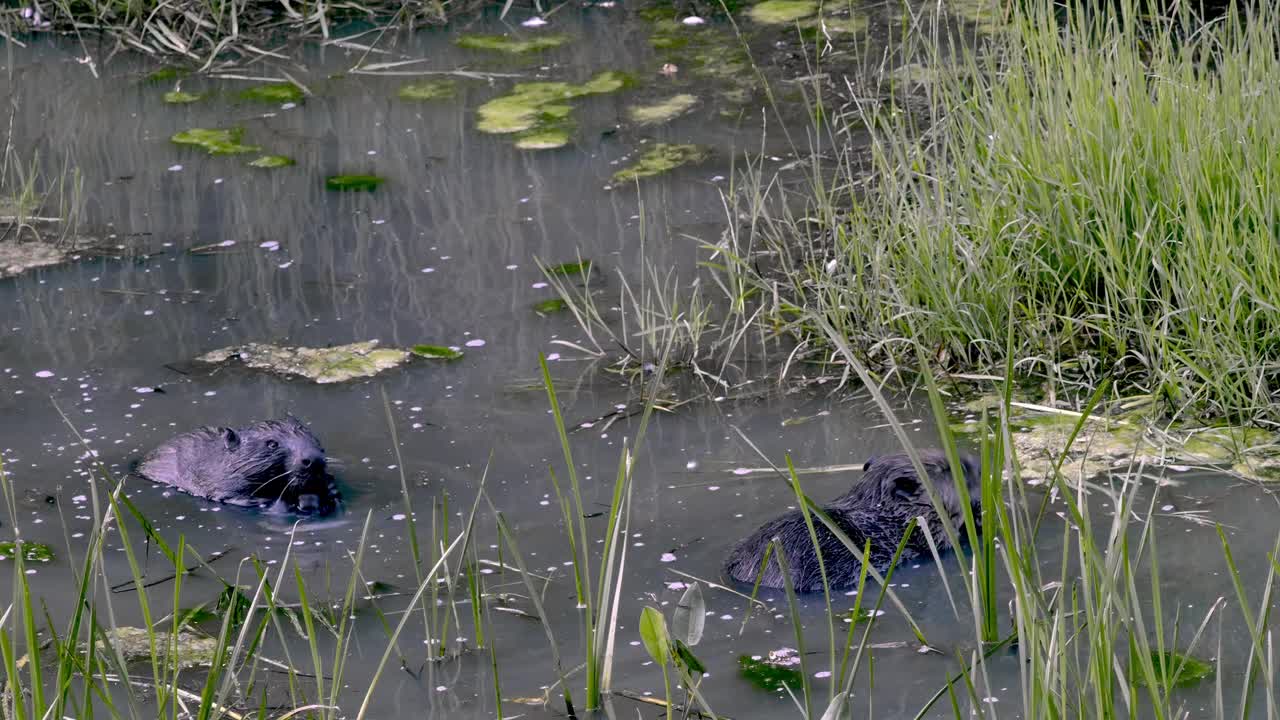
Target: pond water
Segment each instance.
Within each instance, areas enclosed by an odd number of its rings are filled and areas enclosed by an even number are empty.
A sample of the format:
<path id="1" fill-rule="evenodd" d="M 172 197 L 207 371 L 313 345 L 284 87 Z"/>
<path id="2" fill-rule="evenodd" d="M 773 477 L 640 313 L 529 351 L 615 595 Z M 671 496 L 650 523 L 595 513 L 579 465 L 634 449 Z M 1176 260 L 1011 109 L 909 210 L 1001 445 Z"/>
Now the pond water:
<path id="1" fill-rule="evenodd" d="M 623 8 L 564 9 L 544 31 L 566 34 L 565 47 L 529 57 L 495 55 L 456 46 L 457 28 L 388 36 L 366 62 L 421 61 L 391 71 L 466 71 L 490 75 L 456 78 L 454 95 L 443 100 L 408 101 L 397 96 L 405 84 L 436 76 L 351 74 L 365 51 L 315 43 L 287 62 L 268 58 L 228 74 L 278 78 L 282 70 L 312 93 L 296 104 L 240 100 L 253 80 L 199 77 L 149 83 L 154 61 L 125 53 L 101 65 L 102 48 L 36 39 L 27 49 L 6 45 L 0 92 L 13 101 L 7 137 L 48 171 L 75 166 L 83 173 L 83 227 L 147 257 L 86 259 L 0 281 L 0 451 L 17 490 L 17 517 L 23 538 L 52 545 L 59 557 L 34 569 L 33 588 L 56 619 L 70 614 L 78 562 L 91 517 L 85 452 L 69 425 L 116 472 L 174 433 L 204 424 L 240 424 L 289 412 L 306 420 L 340 461 L 347 512 L 332 520 L 302 524 L 291 542 L 288 522 L 130 481 L 130 498 L 172 543 L 180 536 L 206 555 L 229 549 L 215 565 L 230 580 L 240 561 L 254 553 L 273 566 L 289 551 L 319 586 L 340 597 L 366 514 L 371 518 L 364 579 L 411 593 L 415 585 L 400 474 L 405 476 L 423 537 L 429 536 L 432 503 L 447 495 L 454 530 L 463 522 L 488 463 L 489 493 L 511 522 L 531 570 L 551 576 L 543 599 L 570 668 L 582 658 L 570 552 L 546 467 L 559 462 L 561 448 L 539 383 L 538 352 L 550 357 L 571 424 L 635 403 L 637 389 L 600 374 L 581 351 L 557 342 L 588 343 L 568 314 L 535 314 L 531 306 L 553 296 L 535 262 L 594 261 L 594 272 L 611 298 L 619 288 L 615 272 L 635 279 L 646 261 L 693 278 L 700 242 L 715 242 L 726 223 L 723 199 L 744 150 L 764 155 L 766 170 L 796 159 L 785 133 L 761 131 L 778 120 L 731 80 L 660 70 L 671 59 L 650 45 L 651 26 Z M 655 418 L 636 461 L 634 505 L 619 623 L 614 686 L 662 696 L 661 671 L 647 660 L 636 621 L 645 603 L 671 609 L 687 576 L 719 580 L 719 562 L 734 541 L 795 501 L 773 473 L 733 474 L 762 464 L 739 430 L 777 463 L 789 452 L 799 466 L 858 464 L 898 443 L 866 397 L 780 391 L 748 400 L 696 403 Z M 955 617 L 933 568 L 906 568 L 896 578 L 899 594 L 942 655 L 916 653 L 914 646 L 876 651 L 875 688 L 858 687 L 878 715 L 910 717 L 958 666 L 975 642 L 971 621 Z M 420 343 L 456 346 L 466 354 L 455 362 L 418 362 L 371 380 L 324 386 L 231 368 L 194 370 L 188 361 L 206 351 L 249 342 L 318 347 L 370 340 L 401 348 Z M 786 695 L 755 690 L 737 674 L 738 656 L 795 646 L 778 594 L 744 626 L 741 596 L 707 588 L 707 635 L 697 650 L 710 673 L 702 689 L 716 710 L 732 717 L 785 717 L 796 711 Z M 400 642 L 410 666 L 381 677 L 370 717 L 493 718 L 492 667 L 487 652 L 425 665 L 420 622 Z M 637 78 L 634 87 L 575 99 L 570 146 L 534 153 L 476 129 L 476 109 L 520 79 L 584 81 L 619 69 Z M 1267 572 L 1264 551 L 1272 545 L 1274 501 L 1255 488 L 1189 474 L 1173 493 L 1230 526 L 1236 558 L 1255 592 Z M 1216 598 L 1231 595 L 1214 529 L 1164 518 L 1161 579 L 1170 600 L 1196 621 Z M 503 696 L 536 696 L 555 679 L 543 628 L 534 619 L 495 611 L 493 629 Z M 635 438 L 637 417 L 572 435 L 587 505 L 606 510 L 623 442 Z M 386 644 L 384 623 L 367 609 L 358 618 L 340 700 L 352 717 Z M 693 143 L 710 149 L 710 158 L 637 185 L 610 179 L 626 163 L 656 142 Z M 243 141 L 262 152 L 228 157 L 170 143 L 170 136 L 192 128 L 243 128 Z M 643 127 L 628 121 L 627 107 L 689 92 L 700 99 L 673 122 Z M 990 667 L 992 711 L 1018 702 L 1017 659 L 999 657 Z M 866 9 L 865 56 L 877 58 L 898 15 L 880 7 Z M 324 189 L 332 174 L 371 173 L 386 179 L 374 193 L 334 193 Z M 819 499 L 840 494 L 857 473 L 806 475 L 806 489 Z M 206 573 L 184 581 L 187 604 L 213 601 L 223 586 Z M 892 610 L 876 624 L 875 642 L 912 641 L 907 625 Z M 822 649 L 824 611 L 816 599 L 806 602 L 807 647 Z M 498 560 L 497 531 L 488 511 L 477 523 L 481 559 Z M 519 576 L 509 571 L 484 576 L 492 591 L 523 594 Z M 131 595 L 115 602 L 116 623 L 142 624 Z M 559 717 L 553 702 L 548 709 L 509 703 L 506 716 Z M 275 170 L 247 167 L 258 154 L 282 154 L 295 161 Z M 1236 617 L 1223 623 L 1223 647 L 1249 642 Z M 124 553 L 108 552 L 108 570 L 117 582 L 129 578 Z M 166 104 L 174 85 L 209 97 L 191 104 Z M 1238 697 L 1243 667 L 1221 666 L 1230 698 Z M 1212 689 L 1187 690 L 1188 708 L 1209 707 Z M 466 32 L 503 32 L 495 18 L 474 22 Z M 393 596 L 379 603 L 395 622 L 404 600 Z M 398 455 L 386 419 L 385 392 L 400 441 Z M 769 38 L 751 38 L 765 54 L 778 49 Z M 923 421 L 911 426 L 925 442 L 933 430 Z M 307 668 L 303 641 L 289 650 Z M 253 582 L 250 565 L 238 565 L 241 582 Z M 589 519 L 589 531 L 604 533 L 604 518 Z M 632 716 L 631 700 L 617 700 L 620 715 Z M 804 116 L 785 99 L 784 119 Z M 152 592 L 161 608 L 170 585 Z"/>

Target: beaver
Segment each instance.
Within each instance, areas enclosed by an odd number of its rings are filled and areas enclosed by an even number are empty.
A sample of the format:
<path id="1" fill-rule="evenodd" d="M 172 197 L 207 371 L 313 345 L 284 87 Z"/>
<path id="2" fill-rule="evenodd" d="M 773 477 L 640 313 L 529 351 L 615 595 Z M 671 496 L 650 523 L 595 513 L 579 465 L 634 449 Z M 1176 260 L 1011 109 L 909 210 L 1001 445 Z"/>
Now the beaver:
<path id="1" fill-rule="evenodd" d="M 283 418 L 257 422 L 241 428 L 203 427 L 178 435 L 148 453 L 136 466 L 136 473 L 147 480 L 172 486 L 196 496 L 236 505 L 268 508 L 277 511 L 307 514 L 325 514 L 335 510 L 341 498 L 335 479 L 328 472 L 327 458 L 319 440 L 306 425 L 292 415 Z"/>
<path id="2" fill-rule="evenodd" d="M 907 454 L 892 454 L 867 460 L 862 481 L 822 508 L 860 550 L 870 538 L 872 567 L 886 572 L 910 519 L 923 515 L 939 550 L 950 546 L 937 513 Z M 818 559 L 802 513 L 797 510 L 771 520 L 733 547 L 723 570 L 738 582 L 754 583 L 771 540 L 777 537 L 790 567 L 791 582 L 796 592 L 814 592 L 823 589 Z M 861 563 L 816 516 L 813 521 L 830 589 L 846 589 L 857 585 L 861 571 Z M 957 530 L 963 526 L 963 506 L 945 453 L 936 449 L 920 453 L 920 458 Z M 979 518 L 980 501 L 980 465 L 974 457 L 961 453 L 960 458 L 975 519 Z M 932 556 L 920 525 L 914 530 L 901 558 L 905 561 Z M 783 589 L 783 577 L 775 556 L 762 573 L 761 586 Z"/>

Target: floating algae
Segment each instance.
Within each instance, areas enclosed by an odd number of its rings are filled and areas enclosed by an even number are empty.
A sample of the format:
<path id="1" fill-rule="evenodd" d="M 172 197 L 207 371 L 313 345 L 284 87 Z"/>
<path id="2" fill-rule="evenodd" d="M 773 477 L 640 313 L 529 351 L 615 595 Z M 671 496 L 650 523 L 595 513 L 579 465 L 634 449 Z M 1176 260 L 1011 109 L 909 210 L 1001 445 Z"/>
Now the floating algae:
<path id="1" fill-rule="evenodd" d="M 218 642 L 215 638 L 203 637 L 186 632 L 179 632 L 175 644 L 171 633 L 159 631 L 155 633 L 155 651 L 160 657 L 154 658 L 168 667 L 168 653 L 171 647 L 176 647 L 177 666 L 182 669 L 212 666 L 217 652 Z M 144 628 L 122 626 L 103 629 L 103 634 L 128 663 L 152 658 L 151 632 Z M 98 652 L 104 653 L 103 643 L 99 640 L 97 644 Z"/>
<path id="2" fill-rule="evenodd" d="M 243 128 L 216 129 L 193 128 L 173 135 L 170 140 L 175 144 L 199 147 L 214 155 L 222 155 L 239 154 L 259 151 L 260 147 L 242 144 Z"/>
<path id="3" fill-rule="evenodd" d="M 326 179 L 326 188 L 333 191 L 346 192 L 373 192 L 386 180 L 379 176 L 363 174 L 347 174 L 331 176 Z"/>
<path id="4" fill-rule="evenodd" d="M 511 54 L 524 54 L 548 50 L 562 46 L 568 42 L 569 38 L 563 35 L 550 35 L 521 40 L 510 36 L 502 35 L 477 35 L 461 35 L 456 41 L 457 45 L 462 48 L 506 53 Z"/>
<path id="5" fill-rule="evenodd" d="M 753 21 L 763 24 L 788 24 L 810 17 L 818 11 L 818 3 L 814 0 L 766 0 L 752 6 L 746 13 Z"/>
<path id="6" fill-rule="evenodd" d="M 166 92 L 163 96 L 164 102 L 171 104 L 188 104 L 196 102 L 206 97 L 201 93 L 192 93 L 179 90 Z"/>
<path id="7" fill-rule="evenodd" d="M 258 168 L 278 168 L 295 165 L 295 161 L 290 157 L 279 155 L 264 155 L 248 163 L 250 166 Z"/>
<path id="8" fill-rule="evenodd" d="M 631 81 L 624 73 L 609 71 L 600 74 L 585 83 L 547 82 L 520 83 L 515 85 L 510 93 L 490 100 L 479 107 L 477 127 L 481 132 L 496 134 L 522 133 L 516 144 L 524 149 L 542 149 L 562 146 L 568 143 L 571 107 L 567 101 L 585 96 L 613 92 L 626 86 Z"/>
<path id="9" fill-rule="evenodd" d="M 627 182 L 662 174 L 678 167 L 703 161 L 709 156 L 709 152 L 698 145 L 658 143 L 653 146 L 632 164 L 615 173 L 612 178 L 614 182 Z"/>
<path id="10" fill-rule="evenodd" d="M 304 93 L 300 87 L 292 83 L 272 83 L 250 87 L 242 91 L 239 96 L 242 100 L 262 102 L 287 103 L 291 102 L 295 103 L 304 100 Z"/>
<path id="11" fill-rule="evenodd" d="M 430 80 L 404 85 L 398 92 L 398 97 L 405 100 L 422 101 L 451 98 L 456 93 L 456 84 L 453 80 L 445 79 L 443 80 Z"/>
<path id="12" fill-rule="evenodd" d="M 329 384 L 373 376 L 407 362 L 410 358 L 410 351 L 401 349 L 378 348 L 378 341 L 372 340 L 327 348 L 286 347 L 257 343 L 218 349 L 197 357 L 197 362 L 216 364 L 236 360 L 253 369 L 307 378 L 318 384 Z"/>
<path id="13" fill-rule="evenodd" d="M 667 122 L 687 112 L 697 105 L 699 99 L 692 94 L 682 93 L 673 96 L 663 101 L 649 105 L 629 107 L 628 115 L 633 122 L 642 125 L 653 125 Z"/>

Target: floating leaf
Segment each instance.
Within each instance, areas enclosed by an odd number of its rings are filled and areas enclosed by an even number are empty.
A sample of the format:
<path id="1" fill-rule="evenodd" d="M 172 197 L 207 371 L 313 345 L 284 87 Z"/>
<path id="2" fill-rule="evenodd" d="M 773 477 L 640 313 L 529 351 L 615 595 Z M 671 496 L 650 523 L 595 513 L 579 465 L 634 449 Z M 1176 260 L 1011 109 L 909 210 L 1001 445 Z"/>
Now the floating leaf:
<path id="1" fill-rule="evenodd" d="M 625 182 L 653 176 L 666 172 L 678 167 L 703 161 L 710 155 L 708 151 L 696 145 L 682 144 L 656 143 L 631 165 L 613 174 L 613 182 Z"/>
<path id="2" fill-rule="evenodd" d="M 568 276 L 584 274 L 591 268 L 592 262 L 590 259 L 577 262 L 569 263 L 565 263 L 547 268 L 546 272 L 551 275 L 564 276 Z"/>
<path id="3" fill-rule="evenodd" d="M 693 582 L 684 592 L 677 605 L 673 615 L 673 633 L 677 639 L 686 643 L 690 646 L 695 646 L 700 642 L 704 630 L 706 611 L 705 601 L 698 582 Z"/>
<path id="4" fill-rule="evenodd" d="M 54 556 L 53 552 L 48 545 L 30 542 L 20 542 L 24 560 L 31 562 L 49 562 L 53 560 Z M 14 542 L 10 541 L 0 542 L 0 560 L 6 560 L 11 559 L 16 555 Z"/>
<path id="5" fill-rule="evenodd" d="M 1170 686 L 1179 687 L 1190 686 L 1214 674 L 1214 666 L 1210 663 L 1191 656 L 1169 651 L 1162 653 L 1152 650 L 1150 655 L 1156 682 L 1163 682 L 1167 674 Z M 1136 685 L 1145 686 L 1148 680 L 1140 667 L 1138 654 L 1131 654 L 1130 663 L 1130 675 Z"/>
<path id="6" fill-rule="evenodd" d="M 300 87 L 292 83 L 271 83 L 247 88 L 238 95 L 242 100 L 262 102 L 285 103 L 291 102 L 296 103 L 302 101 L 305 95 Z"/>
<path id="7" fill-rule="evenodd" d="M 796 668 L 768 662 L 762 659 L 756 659 L 743 654 L 739 659 L 740 674 L 747 680 L 758 687 L 771 692 L 781 690 L 785 687 L 797 688 L 801 686 L 802 679 L 800 673 Z"/>
<path id="8" fill-rule="evenodd" d="M 670 642 L 666 626 L 665 619 L 659 611 L 647 605 L 642 611 L 639 626 L 642 641 L 650 657 L 656 662 L 665 665 L 671 656 Z"/>
<path id="9" fill-rule="evenodd" d="M 191 93 L 178 90 L 174 90 L 165 93 L 163 97 L 164 102 L 171 104 L 187 104 L 197 102 L 206 96 L 201 93 Z"/>
<path id="10" fill-rule="evenodd" d="M 427 80 L 403 86 L 398 92 L 398 97 L 405 100 L 422 101 L 449 98 L 455 94 L 457 84 L 452 80 Z"/>
<path id="11" fill-rule="evenodd" d="M 536 312 L 547 314 L 563 311 L 569 307 L 567 302 L 561 298 L 553 298 L 536 303 L 533 307 Z"/>
<path id="12" fill-rule="evenodd" d="M 522 54 L 547 50 L 562 46 L 568 42 L 569 38 L 563 35 L 549 35 L 536 37 L 524 40 L 518 40 L 510 36 L 473 34 L 460 36 L 456 41 L 457 45 L 467 49 L 482 50 L 515 54 Z"/>
<path id="13" fill-rule="evenodd" d="M 350 174 L 333 176 L 326 179 L 326 188 L 330 190 L 349 192 L 371 192 L 378 188 L 386 179 L 373 175 Z"/>
<path id="14" fill-rule="evenodd" d="M 463 357 L 464 353 L 449 347 L 430 345 L 415 345 L 410 348 L 412 353 L 420 357 L 438 359 L 451 360 L 455 360 Z"/>
<path id="15" fill-rule="evenodd" d="M 173 135 L 170 141 L 176 144 L 201 147 L 211 154 L 222 155 L 239 154 L 259 151 L 260 147 L 241 144 L 243 128 L 214 129 L 193 128 Z"/>
<path id="16" fill-rule="evenodd" d="M 295 161 L 290 157 L 279 155 L 264 155 L 248 163 L 250 166 L 260 168 L 278 168 L 295 165 Z"/>

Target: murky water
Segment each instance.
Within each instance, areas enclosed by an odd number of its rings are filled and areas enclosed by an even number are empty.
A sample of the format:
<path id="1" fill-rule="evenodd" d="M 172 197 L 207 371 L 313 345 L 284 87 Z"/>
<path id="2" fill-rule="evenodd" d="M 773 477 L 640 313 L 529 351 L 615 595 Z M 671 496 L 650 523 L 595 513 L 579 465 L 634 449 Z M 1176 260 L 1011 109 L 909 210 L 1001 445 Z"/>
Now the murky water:
<path id="1" fill-rule="evenodd" d="M 454 100 L 408 103 L 395 93 L 414 77 L 349 74 L 364 51 L 315 45 L 290 62 L 254 65 L 236 74 L 275 76 L 283 68 L 314 94 L 294 107 L 238 101 L 247 80 L 188 78 L 180 87 L 216 95 L 193 105 L 166 105 L 161 96 L 174 86 L 142 81 L 155 65 L 125 54 L 92 73 L 79 44 L 60 41 L 6 49 L 0 92 L 13 99 L 12 138 L 18 149 L 84 172 L 85 227 L 152 256 L 133 260 L 85 260 L 0 282 L 0 447 L 21 499 L 18 516 L 23 537 L 70 550 L 31 578 L 54 618 L 66 616 L 90 519 L 85 453 L 68 424 L 116 471 L 177 431 L 205 424 L 238 424 L 291 411 L 308 421 L 342 465 L 348 512 L 337 520 L 302 525 L 292 543 L 282 521 L 134 482 L 129 496 L 162 534 L 208 553 L 230 550 L 215 566 L 229 579 L 251 553 L 273 566 L 289 551 L 339 598 L 366 513 L 371 519 L 365 578 L 411 592 L 415 584 L 399 480 L 404 472 L 420 526 L 429 525 L 432 502 L 448 494 L 453 528 L 461 524 L 489 461 L 487 488 L 516 531 L 530 569 L 552 577 L 544 599 L 570 667 L 582 656 L 568 547 L 547 469 L 561 454 L 538 378 L 537 353 L 550 353 L 569 422 L 592 419 L 634 399 L 634 391 L 590 370 L 582 353 L 554 341 L 586 342 L 568 317 L 533 313 L 532 304 L 553 296 L 535 264 L 590 258 L 612 294 L 617 268 L 635 278 L 645 259 L 692 277 L 698 241 L 715 241 L 725 222 L 723 200 L 735 155 L 747 148 L 785 162 L 793 157 L 781 132 L 762 138 L 760 106 L 728 103 L 713 79 L 658 73 L 664 57 L 649 46 L 647 26 L 616 8 L 556 14 L 554 28 L 575 38 L 567 47 L 531 60 L 498 58 L 456 48 L 445 30 L 388 38 L 384 62 L 424 58 L 410 69 L 471 70 L 579 82 L 602 70 L 626 70 L 642 80 L 634 90 L 574 100 L 575 138 L 568 149 L 530 153 L 475 130 L 475 107 L 507 90 L 512 78 L 461 79 Z M 781 394 L 761 400 L 699 404 L 656 418 L 639 453 L 614 686 L 661 695 L 661 675 L 640 646 L 636 623 L 644 603 L 671 609 L 685 574 L 718 580 L 719 562 L 732 542 L 794 501 L 787 486 L 771 473 L 733 474 L 733 468 L 762 465 L 738 429 L 777 462 L 788 452 L 800 467 L 857 462 L 898 447 L 871 404 L 843 396 Z M 896 587 L 942 657 L 903 648 L 876 651 L 876 687 L 859 689 L 858 703 L 890 718 L 913 715 L 973 647 L 971 621 L 954 616 L 935 569 L 903 569 Z M 369 382 L 319 386 L 234 369 L 194 372 L 187 361 L 208 350 L 248 342 L 319 346 L 372 339 L 397 347 L 421 343 L 460 346 L 466 357 L 453 363 L 420 362 Z M 709 590 L 706 638 L 696 651 L 710 671 L 702 689 L 717 711 L 736 717 L 780 717 L 795 712 L 790 700 L 756 691 L 737 675 L 737 657 L 796 644 L 782 605 L 742 625 L 746 605 L 738 595 Z M 383 676 L 371 717 L 493 717 L 492 671 L 487 653 L 423 666 L 422 628 L 415 622 L 401 642 L 410 667 Z M 1237 559 L 1253 590 L 1265 574 L 1274 504 L 1254 487 L 1226 487 L 1220 478 L 1190 478 L 1174 495 L 1230 525 Z M 1229 588 L 1214 530 L 1164 519 L 1162 583 L 1169 598 L 1196 619 Z M 494 634 L 504 697 L 533 696 L 554 680 L 546 638 L 536 620 L 494 612 Z M 621 447 L 638 429 L 634 418 L 574 435 L 587 504 L 606 510 Z M 610 183 L 615 170 L 652 142 L 698 143 L 714 149 L 712 160 L 631 186 Z M 169 143 L 171 134 L 194 127 L 244 127 L 244 141 L 297 162 L 274 171 L 245 167 L 250 156 L 211 156 Z M 357 705 L 386 643 L 383 623 L 367 610 L 358 616 L 342 702 Z M 688 91 L 703 98 L 696 110 L 666 125 L 638 129 L 624 121 L 628 105 Z M 374 194 L 327 193 L 323 179 L 337 173 L 376 173 L 387 180 Z M 1016 659 L 993 660 L 992 699 L 1017 703 Z M 856 474 L 806 476 L 807 490 L 821 499 L 839 494 Z M 183 582 L 190 604 L 215 599 L 222 583 L 199 573 Z M 823 611 L 815 598 L 804 609 L 809 651 L 823 648 Z M 913 640 L 892 609 L 875 627 L 875 642 Z M 480 557 L 497 560 L 497 532 L 487 511 L 478 524 Z M 525 592 L 515 573 L 486 575 L 492 591 Z M 1234 615 L 1224 624 L 1222 646 L 1245 647 L 1247 638 Z M 1220 667 L 1229 696 L 1237 697 L 1243 667 Z M 135 602 L 116 602 L 120 624 L 140 625 Z M 129 577 L 124 553 L 111 552 L 109 568 L 120 582 Z M 381 393 L 388 396 L 401 445 L 396 457 Z M 539 708 L 508 704 L 506 715 L 554 716 Z M 1208 706 L 1208 689 L 1188 691 L 1189 707 Z M 592 518 L 589 531 L 604 533 L 604 518 Z M 186 251 L 222 243 L 214 255 Z M 471 634 L 469 616 L 451 634 Z"/>

